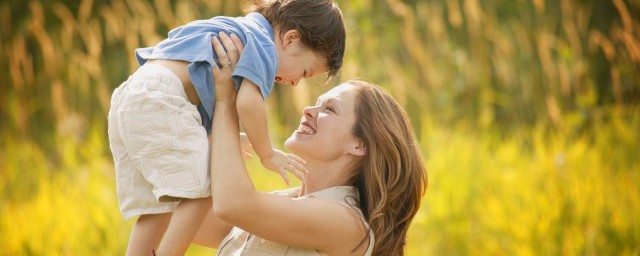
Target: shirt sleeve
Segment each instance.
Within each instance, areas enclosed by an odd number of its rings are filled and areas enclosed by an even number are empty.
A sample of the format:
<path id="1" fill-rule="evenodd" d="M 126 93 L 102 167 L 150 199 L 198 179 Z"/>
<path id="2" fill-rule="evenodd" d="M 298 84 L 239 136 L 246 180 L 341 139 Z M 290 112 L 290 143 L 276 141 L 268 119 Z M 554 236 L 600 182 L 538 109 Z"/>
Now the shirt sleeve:
<path id="1" fill-rule="evenodd" d="M 272 90 L 278 61 L 274 45 L 261 45 L 256 38 L 247 34 L 246 43 L 235 70 L 232 75 L 238 87 L 244 78 L 248 79 L 256 85 L 260 90 L 262 95 L 265 100 Z"/>
<path id="2" fill-rule="evenodd" d="M 292 198 L 293 198 L 297 197 L 300 192 L 301 188 L 302 187 L 298 186 L 296 187 L 279 190 L 275 190 L 267 193 L 278 195 L 281 196 L 286 196 Z"/>

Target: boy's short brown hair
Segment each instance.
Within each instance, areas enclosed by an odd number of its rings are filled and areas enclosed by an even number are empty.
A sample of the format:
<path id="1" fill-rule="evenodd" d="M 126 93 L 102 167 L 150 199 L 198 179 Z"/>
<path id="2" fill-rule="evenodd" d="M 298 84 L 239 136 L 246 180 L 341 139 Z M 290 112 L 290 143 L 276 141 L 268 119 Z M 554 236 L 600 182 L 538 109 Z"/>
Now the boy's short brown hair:
<path id="1" fill-rule="evenodd" d="M 313 51 L 324 55 L 328 62 L 328 73 L 329 77 L 335 76 L 342 65 L 345 46 L 346 34 L 341 11 L 335 2 L 331 0 L 255 0 L 251 2 L 255 5 L 249 10 L 256 12 L 261 13 L 270 23 L 274 28 L 278 26 L 281 32 L 285 32 L 289 30 L 297 30 L 300 34 L 302 43 Z"/>

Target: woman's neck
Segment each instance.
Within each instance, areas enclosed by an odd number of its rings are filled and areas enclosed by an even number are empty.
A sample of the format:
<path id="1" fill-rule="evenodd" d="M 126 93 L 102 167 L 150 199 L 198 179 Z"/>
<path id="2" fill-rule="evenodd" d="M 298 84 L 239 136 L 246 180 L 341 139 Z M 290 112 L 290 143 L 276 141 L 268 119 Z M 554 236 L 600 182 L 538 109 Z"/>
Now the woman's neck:
<path id="1" fill-rule="evenodd" d="M 305 177 L 304 183 L 301 190 L 301 196 L 332 187 L 339 186 L 346 186 L 353 185 L 349 183 L 351 177 L 347 168 L 348 164 L 339 162 L 319 162 L 307 161 L 306 167 L 310 171 Z"/>

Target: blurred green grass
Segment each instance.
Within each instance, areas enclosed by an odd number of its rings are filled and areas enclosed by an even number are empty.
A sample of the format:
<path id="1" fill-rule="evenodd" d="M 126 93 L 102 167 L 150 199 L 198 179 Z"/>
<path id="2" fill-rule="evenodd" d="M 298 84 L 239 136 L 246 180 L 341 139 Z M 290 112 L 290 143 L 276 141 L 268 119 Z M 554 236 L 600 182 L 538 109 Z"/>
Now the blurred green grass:
<path id="1" fill-rule="evenodd" d="M 638 133 L 640 126 L 640 30 L 640 1 L 452 0 L 447 1 L 351 0 L 340 1 L 349 33 L 344 68 L 333 83 L 359 76 L 382 86 L 405 106 L 417 131 L 430 179 L 428 192 L 409 232 L 407 255 L 638 255 L 640 251 L 640 206 Z M 170 29 L 190 21 L 218 15 L 240 15 L 242 3 L 231 1 L 116 0 L 112 1 L 42 1 L 0 2 L 0 219 L 0 255 L 111 255 L 124 253 L 132 221 L 122 221 L 115 196 L 114 171 L 106 134 L 106 115 L 112 90 L 137 68 L 132 50 L 157 43 Z M 268 101 L 274 145 L 280 145 L 297 124 L 302 107 L 311 103 L 330 86 L 314 86 L 318 81 L 308 81 L 295 89 L 277 87 Z M 283 182 L 253 161 L 248 161 L 253 179 L 260 190 L 284 188 Z M 192 246 L 188 255 L 211 255 L 215 250 Z"/>

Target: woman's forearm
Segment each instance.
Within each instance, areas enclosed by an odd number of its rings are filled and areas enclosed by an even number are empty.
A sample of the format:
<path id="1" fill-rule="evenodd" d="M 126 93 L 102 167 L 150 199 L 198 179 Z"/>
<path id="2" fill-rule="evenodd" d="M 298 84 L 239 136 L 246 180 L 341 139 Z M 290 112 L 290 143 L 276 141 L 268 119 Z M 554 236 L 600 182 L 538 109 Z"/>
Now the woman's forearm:
<path id="1" fill-rule="evenodd" d="M 252 183 L 248 174 L 242 158 L 239 136 L 239 128 L 238 117 L 234 102 L 224 102 L 220 103 L 216 103 L 212 130 L 211 163 L 212 193 L 215 198 L 215 202 L 213 206 L 215 213 L 224 219 L 224 216 L 232 215 L 238 211 L 242 211 L 244 201 L 256 193 L 257 193 Z"/>

